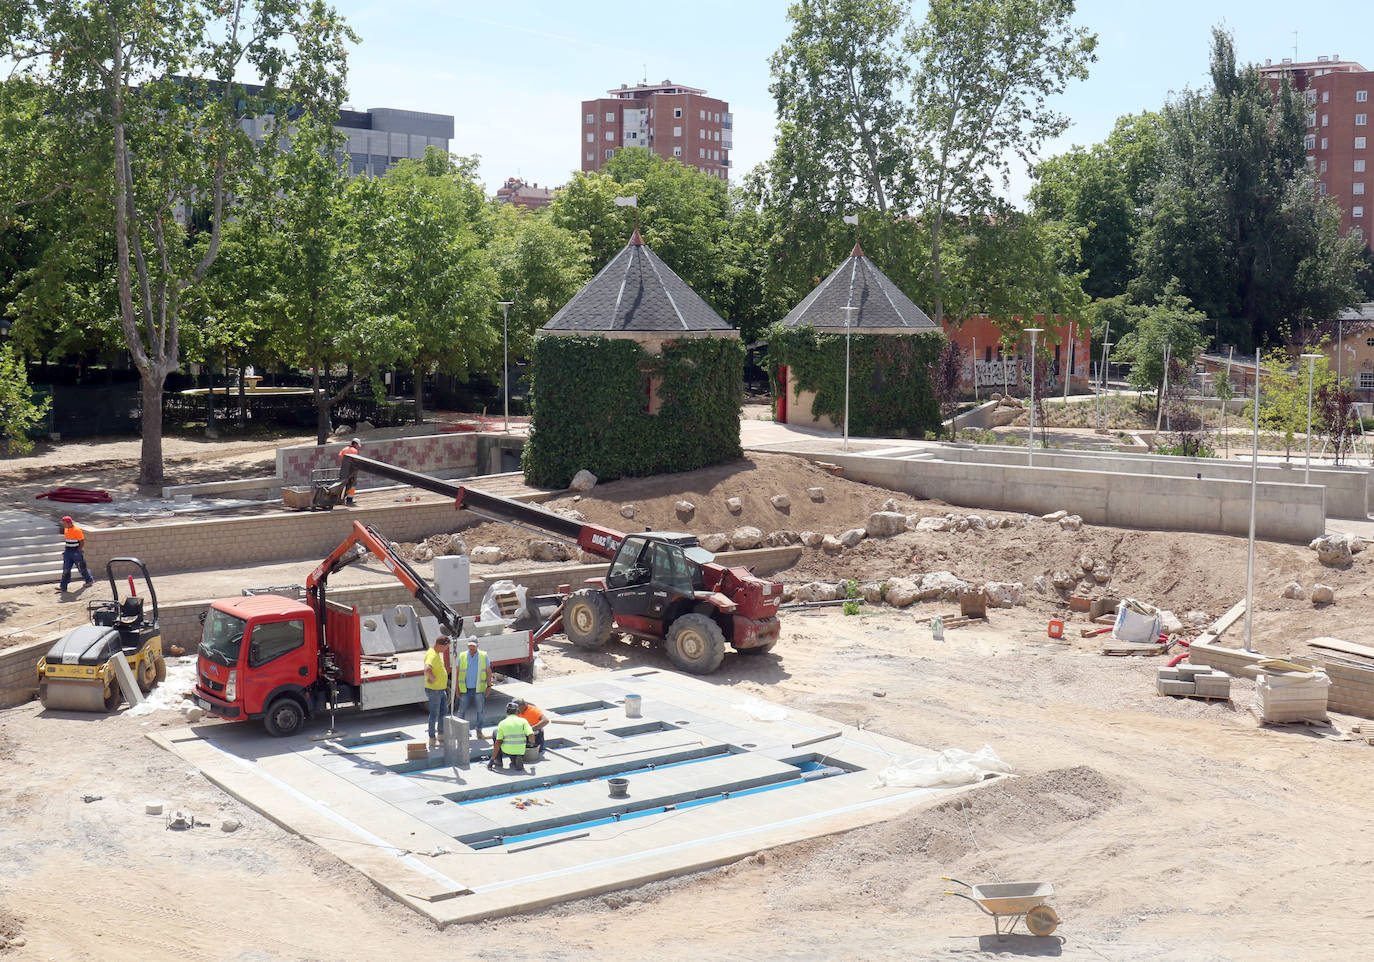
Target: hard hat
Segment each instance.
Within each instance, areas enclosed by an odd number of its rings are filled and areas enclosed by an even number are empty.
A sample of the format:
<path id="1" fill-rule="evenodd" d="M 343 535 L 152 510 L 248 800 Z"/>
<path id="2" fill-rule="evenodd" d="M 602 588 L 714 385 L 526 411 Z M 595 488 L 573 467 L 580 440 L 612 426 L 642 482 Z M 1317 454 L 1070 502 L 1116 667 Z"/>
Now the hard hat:
<path id="1" fill-rule="evenodd" d="M 351 439 L 350 444 L 354 446 L 360 446 L 361 442 L 358 438 L 354 437 L 356 438 Z"/>
<path id="2" fill-rule="evenodd" d="M 519 712 L 519 704 L 515 701 L 510 701 L 506 706 L 506 714 L 514 714 Z"/>

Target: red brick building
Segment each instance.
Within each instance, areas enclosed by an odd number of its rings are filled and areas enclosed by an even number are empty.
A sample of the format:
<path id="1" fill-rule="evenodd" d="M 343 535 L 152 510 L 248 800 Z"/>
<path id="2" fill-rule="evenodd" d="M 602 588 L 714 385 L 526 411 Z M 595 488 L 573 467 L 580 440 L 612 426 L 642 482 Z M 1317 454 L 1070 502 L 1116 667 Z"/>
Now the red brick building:
<path id="1" fill-rule="evenodd" d="M 1307 116 L 1306 154 L 1322 193 L 1333 198 L 1342 211 L 1342 234 L 1355 229 L 1369 246 L 1373 232 L 1369 225 L 1374 213 L 1371 209 L 1369 188 L 1374 185 L 1370 167 L 1372 133 L 1370 119 L 1374 114 L 1374 72 L 1336 55 L 1318 57 L 1316 61 L 1295 62 L 1287 57 L 1277 64 L 1267 61 L 1261 72 L 1276 92 L 1282 76 L 1287 75 L 1303 100 Z"/>
<path id="2" fill-rule="evenodd" d="M 496 191 L 496 200 L 533 210 L 547 207 L 551 202 L 556 189 L 549 187 L 540 188 L 537 183 L 527 184 L 518 178 L 508 178 L 504 185 Z"/>
<path id="3" fill-rule="evenodd" d="M 674 159 L 723 180 L 728 179 L 733 130 L 733 119 L 727 102 L 706 96 L 706 91 L 665 80 L 659 84 L 624 85 L 608 92 L 608 97 L 582 102 L 581 145 L 581 171 L 597 171 L 622 147 L 644 147 L 661 157 Z"/>

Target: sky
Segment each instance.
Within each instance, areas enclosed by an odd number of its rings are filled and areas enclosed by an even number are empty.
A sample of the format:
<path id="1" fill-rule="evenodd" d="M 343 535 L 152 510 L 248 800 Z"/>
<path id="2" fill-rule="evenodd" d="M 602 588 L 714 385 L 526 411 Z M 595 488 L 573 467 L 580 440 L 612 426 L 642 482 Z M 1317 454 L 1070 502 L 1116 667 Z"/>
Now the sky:
<path id="1" fill-rule="evenodd" d="M 480 155 L 479 172 L 490 194 L 511 175 L 545 186 L 564 184 L 579 166 L 581 102 L 623 84 L 670 79 L 728 101 L 735 120 L 732 180 L 770 155 L 776 124 L 768 61 L 789 34 L 786 0 L 687 0 L 673 3 L 534 0 L 508 6 L 470 0 L 335 0 L 336 6 L 361 38 L 349 56 L 349 105 L 355 109 L 390 107 L 454 115 L 453 153 Z M 1220 25 L 1234 34 L 1238 60 L 1245 62 L 1338 55 L 1374 70 L 1374 7 L 1366 0 L 1327 0 L 1310 15 L 1290 0 L 1155 0 L 1149 3 L 1080 0 L 1074 22 L 1098 34 L 1097 59 L 1086 81 L 1076 82 L 1052 104 L 1072 121 L 1065 135 L 1043 146 L 1041 157 L 1103 140 L 1119 115 L 1160 108 L 1173 92 L 1206 86 L 1211 27 Z M 1020 205 L 1031 178 L 1017 170 L 1007 196 Z"/>

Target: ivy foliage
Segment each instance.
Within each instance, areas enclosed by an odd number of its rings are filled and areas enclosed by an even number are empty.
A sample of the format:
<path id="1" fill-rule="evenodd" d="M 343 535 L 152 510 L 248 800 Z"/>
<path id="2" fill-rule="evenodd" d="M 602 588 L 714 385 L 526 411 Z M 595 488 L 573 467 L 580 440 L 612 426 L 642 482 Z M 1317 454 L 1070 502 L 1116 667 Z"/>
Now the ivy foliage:
<path id="1" fill-rule="evenodd" d="M 929 366 L 938 359 L 946 338 L 940 333 L 896 335 L 850 335 L 849 432 L 857 436 L 917 436 L 940 428 L 939 404 L 930 384 Z M 812 327 L 786 328 L 778 324 L 768 329 L 768 368 L 774 397 L 779 395 L 778 367 L 786 365 L 791 388 L 815 393 L 814 414 L 828 416 L 836 425 L 844 423 L 845 395 L 845 335 L 818 333 Z"/>
<path id="2" fill-rule="evenodd" d="M 535 341 L 531 380 L 532 413 L 530 435 L 522 457 L 523 474 L 530 485 L 565 488 L 579 469 L 588 469 L 601 481 L 689 470 L 742 457 L 739 428 L 744 347 L 736 338 L 698 338 L 666 342 L 660 355 L 649 354 L 635 340 L 573 336 L 543 336 Z M 648 414 L 648 383 L 656 385 L 660 406 L 656 414 Z"/>

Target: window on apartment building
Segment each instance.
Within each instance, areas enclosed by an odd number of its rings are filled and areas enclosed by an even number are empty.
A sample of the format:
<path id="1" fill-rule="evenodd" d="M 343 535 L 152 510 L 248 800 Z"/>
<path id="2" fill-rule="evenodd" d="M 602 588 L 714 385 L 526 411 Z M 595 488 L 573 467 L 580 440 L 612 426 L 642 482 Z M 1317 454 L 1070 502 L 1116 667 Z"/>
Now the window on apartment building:
<path id="1" fill-rule="evenodd" d="M 681 126 L 673 126 L 673 137 L 682 137 L 682 130 Z"/>
<path id="2" fill-rule="evenodd" d="M 714 121 L 718 123 L 721 121 L 721 116 L 719 112 L 714 114 Z"/>
<path id="3" fill-rule="evenodd" d="M 1323 137 L 1320 142 L 1320 146 L 1322 150 L 1326 150 L 1328 147 L 1328 138 Z"/>
<path id="4" fill-rule="evenodd" d="M 1367 123 L 1367 114 L 1360 113 L 1355 115 L 1354 122 L 1355 126 L 1365 126 Z"/>
<path id="5" fill-rule="evenodd" d="M 675 108 L 673 115 L 675 119 L 682 117 L 682 108 Z"/>
<path id="6" fill-rule="evenodd" d="M 1304 92 L 1304 101 L 1307 106 L 1313 106 L 1316 102 L 1316 92 L 1314 89 L 1310 89 Z"/>
<path id="7" fill-rule="evenodd" d="M 594 151 L 590 151 L 586 153 L 586 160 L 590 162 L 590 161 L 594 161 L 595 157 Z"/>
<path id="8" fill-rule="evenodd" d="M 699 159 L 704 159 L 706 155 L 705 147 L 699 149 Z"/>
<path id="9" fill-rule="evenodd" d="M 673 157 L 682 157 L 682 146 L 673 146 Z"/>
<path id="10" fill-rule="evenodd" d="M 720 141 L 721 137 L 720 131 L 714 131 L 714 141 Z"/>
<path id="11" fill-rule="evenodd" d="M 1319 165 L 1319 173 L 1323 174 L 1327 172 L 1328 161 L 1322 160 Z"/>
<path id="12" fill-rule="evenodd" d="M 614 123 L 616 119 L 616 114 L 612 111 L 608 111 L 605 115 L 605 122 L 610 123 Z"/>
<path id="13" fill-rule="evenodd" d="M 704 128 L 699 128 L 699 139 L 706 139 L 706 132 Z"/>
<path id="14" fill-rule="evenodd" d="M 1304 139 L 1304 146 L 1306 150 L 1314 150 L 1316 147 L 1316 137 L 1312 134 L 1307 134 Z M 589 140 L 592 135 L 588 134 Z"/>
<path id="15" fill-rule="evenodd" d="M 1352 185 L 1352 195 L 1363 195 L 1365 192 L 1365 187 L 1364 182 L 1354 182 Z"/>
<path id="16" fill-rule="evenodd" d="M 1317 185 L 1319 194 L 1322 195 L 1326 195 L 1327 191 L 1327 185 L 1320 181 Z"/>
<path id="17" fill-rule="evenodd" d="M 605 131 L 605 139 L 608 141 L 613 141 L 615 138 L 615 132 L 610 130 Z"/>
<path id="18" fill-rule="evenodd" d="M 589 113 L 585 115 L 585 123 L 589 125 L 594 124 L 594 114 Z"/>
<path id="19" fill-rule="evenodd" d="M 1358 219 L 1364 217 L 1364 207 L 1357 205 L 1352 208 L 1352 218 Z"/>
<path id="20" fill-rule="evenodd" d="M 1374 389 L 1374 372 L 1366 371 L 1360 371 L 1358 374 L 1358 380 L 1357 385 L 1359 389 L 1364 390 Z"/>
<path id="21" fill-rule="evenodd" d="M 604 158 L 609 160 L 613 157 L 614 151 L 613 149 L 606 149 L 604 152 Z"/>
<path id="22" fill-rule="evenodd" d="M 1353 162 L 1353 170 L 1357 173 L 1365 172 L 1366 168 L 1364 159 L 1358 159 Z"/>
<path id="23" fill-rule="evenodd" d="M 1330 91 L 1322 91 L 1322 102 L 1325 103 L 1329 102 L 1330 96 Z"/>
<path id="24" fill-rule="evenodd" d="M 704 110 L 699 110 L 699 120 L 705 120 L 707 115 Z"/>
<path id="25" fill-rule="evenodd" d="M 586 135 L 586 139 L 588 143 L 594 143 L 595 137 L 594 132 L 588 132 Z"/>
<path id="26" fill-rule="evenodd" d="M 1355 102 L 1366 102 L 1368 98 L 1367 96 L 1368 92 L 1367 90 L 1357 90 L 1355 93 Z"/>
<path id="27" fill-rule="evenodd" d="M 1309 127 L 1316 127 L 1316 111 L 1308 111 L 1306 117 L 1306 125 Z"/>
<path id="28" fill-rule="evenodd" d="M 1329 126 L 1329 114 L 1322 114 L 1322 126 L 1325 127 Z"/>
<path id="29" fill-rule="evenodd" d="M 1366 149 L 1366 137 L 1356 137 L 1354 140 L 1354 149 Z"/>

